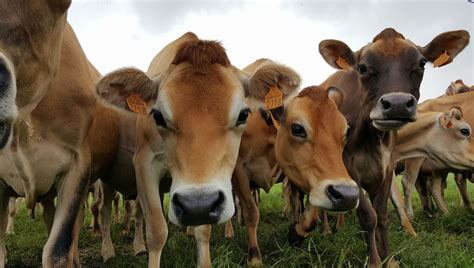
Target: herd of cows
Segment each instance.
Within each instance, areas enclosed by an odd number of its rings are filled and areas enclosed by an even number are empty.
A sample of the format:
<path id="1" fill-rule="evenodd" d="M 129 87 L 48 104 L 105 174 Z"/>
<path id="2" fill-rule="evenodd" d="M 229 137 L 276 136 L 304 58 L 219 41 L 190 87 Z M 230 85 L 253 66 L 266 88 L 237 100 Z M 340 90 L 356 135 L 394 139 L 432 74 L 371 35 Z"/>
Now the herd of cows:
<path id="1" fill-rule="evenodd" d="M 1 0 L 0 5 L 0 217 L 0 268 L 7 263 L 5 236 L 15 198 L 23 196 L 28 210 L 40 202 L 49 235 L 42 254 L 42 266 L 80 266 L 78 242 L 80 228 L 83 223 L 86 197 L 91 189 L 96 193 L 95 215 L 99 218 L 104 262 L 115 255 L 110 233 L 112 201 L 118 191 L 128 200 L 137 200 L 134 252 L 148 252 L 149 267 L 157 267 L 169 232 L 162 203 L 165 191 L 170 193 L 168 217 L 173 224 L 187 226 L 198 242 L 198 266 L 211 266 L 209 247 L 211 224 L 228 222 L 239 205 L 248 234 L 248 265 L 260 265 L 262 260 L 257 238 L 259 217 L 258 200 L 252 191 L 258 187 L 267 191 L 276 183 L 285 181 L 285 189 L 295 216 L 288 234 L 290 244 L 300 244 L 314 228 L 320 214 L 326 219 L 326 211 L 340 212 L 338 221 L 342 223 L 345 212 L 355 209 L 366 239 L 370 267 L 378 267 L 390 254 L 387 232 L 387 201 L 392 198 L 407 233 L 417 235 L 409 220 L 414 217 L 410 195 L 415 185 L 428 212 L 433 209 L 432 196 L 441 212 L 448 212 L 443 197 L 443 186 L 448 172 L 456 172 L 456 181 L 466 207 L 472 208 L 466 189 L 466 180 L 474 181 L 474 143 L 471 126 L 474 121 L 474 87 L 466 86 L 462 80 L 453 81 L 443 96 L 417 104 L 425 66 L 429 62 L 438 67 L 448 64 L 469 44 L 469 32 L 462 30 L 441 33 L 425 46 L 419 46 L 392 28 L 384 29 L 365 46 L 355 51 L 342 41 L 326 39 L 319 44 L 319 51 L 325 61 L 338 70 L 321 84 L 300 89 L 301 80 L 296 70 L 268 59 L 260 59 L 242 69 L 233 66 L 220 42 L 200 40 L 194 33 L 186 33 L 166 46 L 155 56 L 146 72 L 133 68 L 123 68 L 102 76 L 87 59 L 67 19 L 67 12 L 72 0 Z M 393 182 L 394 175 L 403 172 L 404 199 Z"/>

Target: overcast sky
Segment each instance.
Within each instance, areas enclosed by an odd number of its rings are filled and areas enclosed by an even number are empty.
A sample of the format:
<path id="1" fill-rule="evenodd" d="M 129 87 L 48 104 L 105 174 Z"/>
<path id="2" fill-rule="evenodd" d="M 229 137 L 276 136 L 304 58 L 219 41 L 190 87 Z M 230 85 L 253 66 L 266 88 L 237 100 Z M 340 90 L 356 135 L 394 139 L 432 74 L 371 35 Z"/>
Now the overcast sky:
<path id="1" fill-rule="evenodd" d="M 259 58 L 269 58 L 290 66 L 297 70 L 303 78 L 303 87 L 319 84 L 335 70 L 325 63 L 317 49 L 320 41 L 326 39 L 338 39 L 343 41 L 355 51 L 370 41 L 378 33 L 386 27 L 393 27 L 418 45 L 425 45 L 441 32 L 466 28 L 474 39 L 474 5 L 465 0 L 425 1 L 384 1 L 380 0 L 364 1 L 317 1 L 299 0 L 287 1 L 271 0 L 250 1 L 228 0 L 147 0 L 74 0 L 69 12 L 69 19 L 89 59 L 103 74 L 125 66 L 134 66 L 146 71 L 151 60 L 165 45 L 188 31 L 194 32 L 202 39 L 221 40 L 232 63 L 236 66 L 242 68 Z M 474 84 L 474 65 L 473 41 L 450 65 L 434 69 L 430 66 L 426 69 L 421 90 L 421 99 L 433 98 L 442 94 L 450 82 L 460 78 L 468 84 Z"/>

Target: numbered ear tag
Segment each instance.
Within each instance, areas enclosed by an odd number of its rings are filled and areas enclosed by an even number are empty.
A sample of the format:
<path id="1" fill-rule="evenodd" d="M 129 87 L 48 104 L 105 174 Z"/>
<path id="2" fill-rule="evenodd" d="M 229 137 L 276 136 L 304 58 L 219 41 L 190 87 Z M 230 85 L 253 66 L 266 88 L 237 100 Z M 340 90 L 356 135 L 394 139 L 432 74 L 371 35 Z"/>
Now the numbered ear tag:
<path id="1" fill-rule="evenodd" d="M 139 95 L 135 94 L 131 94 L 130 96 L 126 98 L 126 101 L 128 106 L 130 110 L 134 112 L 142 115 L 146 115 L 147 113 L 147 106 L 146 102 L 142 100 L 142 99 Z"/>
<path id="2" fill-rule="evenodd" d="M 450 57 L 449 56 L 447 53 L 446 49 L 444 52 L 444 53 L 439 56 L 433 63 L 433 67 L 439 67 L 447 63 Z"/>
<path id="3" fill-rule="evenodd" d="M 345 70 L 349 70 L 350 67 L 346 60 L 340 56 L 339 57 L 336 61 L 336 63 L 341 69 Z"/>
<path id="4" fill-rule="evenodd" d="M 267 110 L 271 110 L 272 109 L 283 106 L 283 94 L 281 90 L 276 86 L 272 86 L 269 91 L 265 97 L 265 106 Z"/>
<path id="5" fill-rule="evenodd" d="M 273 123 L 276 129 L 279 130 L 280 126 L 278 120 L 276 120 L 270 110 L 283 106 L 283 94 L 281 90 L 276 86 L 272 86 L 269 91 L 265 97 L 265 105 L 266 109 L 270 111 L 270 115 Z"/>

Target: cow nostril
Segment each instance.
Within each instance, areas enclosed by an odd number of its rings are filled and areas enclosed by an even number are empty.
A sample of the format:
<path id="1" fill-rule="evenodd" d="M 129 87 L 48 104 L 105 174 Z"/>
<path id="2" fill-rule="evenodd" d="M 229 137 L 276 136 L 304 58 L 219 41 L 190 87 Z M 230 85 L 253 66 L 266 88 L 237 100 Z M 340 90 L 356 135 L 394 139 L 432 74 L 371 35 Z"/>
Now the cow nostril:
<path id="1" fill-rule="evenodd" d="M 412 98 L 406 103 L 406 107 L 409 108 L 410 108 L 414 107 L 415 103 L 414 99 Z"/>
<path id="2" fill-rule="evenodd" d="M 383 99 L 381 99 L 381 103 L 384 110 L 387 110 L 391 108 L 391 106 L 390 102 Z"/>
<path id="3" fill-rule="evenodd" d="M 335 189 L 333 185 L 329 185 L 327 190 L 328 194 L 336 201 L 343 199 L 343 195 L 338 191 Z"/>
<path id="4" fill-rule="evenodd" d="M 182 211 L 185 211 L 185 207 L 181 201 L 178 194 L 175 194 L 173 197 L 172 201 L 174 206 Z"/>
<path id="5" fill-rule="evenodd" d="M 224 202 L 225 197 L 223 192 L 219 191 L 219 195 L 217 200 L 214 203 L 211 208 L 210 213 L 215 213 L 220 211 L 221 207 L 221 206 Z"/>

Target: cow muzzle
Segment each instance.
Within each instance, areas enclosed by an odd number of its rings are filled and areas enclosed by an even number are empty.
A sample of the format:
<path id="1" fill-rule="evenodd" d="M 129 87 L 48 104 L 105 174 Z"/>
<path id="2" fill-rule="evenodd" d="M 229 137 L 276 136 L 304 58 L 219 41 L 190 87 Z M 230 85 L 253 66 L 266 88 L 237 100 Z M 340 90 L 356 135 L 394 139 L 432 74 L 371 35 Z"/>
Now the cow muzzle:
<path id="1" fill-rule="evenodd" d="M 310 204 L 317 207 L 325 209 L 330 211 L 341 212 L 349 211 L 356 208 L 359 203 L 359 189 L 356 183 L 349 179 L 342 180 L 338 179 L 328 179 L 319 184 L 318 187 L 312 188 L 309 197 Z"/>
<path id="2" fill-rule="evenodd" d="M 405 93 L 390 93 L 382 95 L 376 105 L 372 110 L 370 114 L 373 126 L 382 131 L 396 130 L 402 128 L 407 122 L 412 122 L 416 120 L 416 113 L 417 99 L 413 95 Z"/>
<path id="3" fill-rule="evenodd" d="M 229 198 L 225 192 L 221 190 L 210 190 L 206 189 L 202 190 L 197 189 L 193 190 L 189 190 L 181 192 L 176 192 L 172 195 L 170 205 L 170 220 L 177 225 L 186 226 L 193 226 L 218 223 L 222 222 L 230 218 L 234 212 L 234 206 L 232 197 Z"/>

